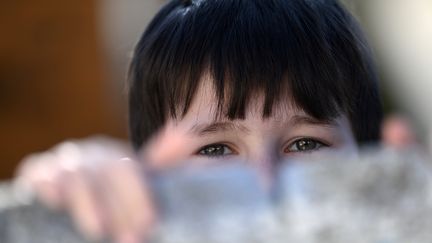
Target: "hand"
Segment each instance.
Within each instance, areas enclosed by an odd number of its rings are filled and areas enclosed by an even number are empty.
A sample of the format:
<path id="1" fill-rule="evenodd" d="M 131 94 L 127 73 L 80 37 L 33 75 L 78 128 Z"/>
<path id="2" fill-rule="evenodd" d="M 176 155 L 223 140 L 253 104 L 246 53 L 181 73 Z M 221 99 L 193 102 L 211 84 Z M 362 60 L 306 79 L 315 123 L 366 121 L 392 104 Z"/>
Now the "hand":
<path id="1" fill-rule="evenodd" d="M 155 219 L 156 215 L 150 190 L 148 188 L 139 163 L 126 157 L 131 153 L 124 144 L 107 138 L 93 138 L 84 140 L 63 142 L 49 151 L 31 155 L 23 160 L 17 174 L 17 182 L 30 188 L 44 204 L 52 208 L 68 210 L 77 227 L 84 235 L 93 240 L 98 240 L 108 236 L 116 242 L 139 242 L 148 235 Z"/>
<path id="2" fill-rule="evenodd" d="M 405 147 L 409 147 L 417 144 L 415 133 L 411 123 L 406 117 L 398 115 L 391 115 L 386 117 L 383 123 L 382 128 L 382 141 L 385 145 L 399 149 Z"/>

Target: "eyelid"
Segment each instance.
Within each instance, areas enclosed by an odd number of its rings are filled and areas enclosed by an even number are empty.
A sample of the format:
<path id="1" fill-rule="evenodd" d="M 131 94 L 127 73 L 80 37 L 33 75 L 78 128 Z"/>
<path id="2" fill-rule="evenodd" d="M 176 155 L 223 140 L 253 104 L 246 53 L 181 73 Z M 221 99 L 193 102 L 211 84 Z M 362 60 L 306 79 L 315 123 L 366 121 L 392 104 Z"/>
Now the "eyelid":
<path id="1" fill-rule="evenodd" d="M 324 140 L 325 139 L 320 138 L 305 136 L 299 136 L 291 139 L 282 146 L 282 152 L 285 153 L 286 149 L 289 148 L 294 145 L 297 141 L 302 140 L 312 140 L 321 144 L 325 147 L 332 147 L 332 143 L 329 142 Z M 301 151 L 293 151 L 296 152 L 303 152 Z"/>
<path id="2" fill-rule="evenodd" d="M 292 144 L 297 141 L 303 139 L 308 139 L 316 141 L 322 143 L 327 146 L 332 146 L 332 143 L 327 140 L 328 139 L 321 138 L 310 136 L 296 136 L 292 138 L 291 138 L 283 144 L 283 147 L 287 147 L 285 146 L 288 145 Z"/>
<path id="3" fill-rule="evenodd" d="M 210 143 L 200 147 L 195 151 L 194 155 L 201 156 L 206 156 L 201 154 L 200 155 L 200 151 L 211 146 L 221 145 L 224 146 L 228 147 L 231 150 L 232 154 L 226 155 L 221 155 L 223 156 L 227 156 L 234 155 L 238 154 L 238 149 L 232 144 L 228 142 L 213 142 L 215 143 Z M 208 156 L 206 157 L 211 157 L 209 156 Z"/>

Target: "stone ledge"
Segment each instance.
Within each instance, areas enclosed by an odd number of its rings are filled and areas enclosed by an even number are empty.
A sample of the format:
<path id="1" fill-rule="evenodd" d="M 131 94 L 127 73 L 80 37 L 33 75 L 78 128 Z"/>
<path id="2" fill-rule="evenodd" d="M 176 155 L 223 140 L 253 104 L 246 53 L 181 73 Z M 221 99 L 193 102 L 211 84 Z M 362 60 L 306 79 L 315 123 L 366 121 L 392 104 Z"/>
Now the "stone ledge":
<path id="1" fill-rule="evenodd" d="M 241 166 L 231 166 L 202 170 L 178 170 L 166 173 L 155 179 L 154 187 L 161 212 L 161 224 L 154 235 L 153 242 L 162 243 L 203 243 L 258 242 L 279 243 L 286 242 L 357 243 L 370 242 L 403 243 L 407 242 L 426 243 L 432 242 L 432 174 L 430 161 L 416 153 L 403 153 L 392 151 L 381 151 L 376 153 L 363 155 L 359 158 L 344 159 L 336 158 L 318 162 L 307 162 L 289 163 L 280 170 L 275 191 L 270 194 L 259 189 L 258 181 L 253 171 Z M 0 222 L 0 243 L 51 243 L 87 242 L 75 230 L 71 221 L 65 214 L 50 211 L 36 203 L 27 206 L 19 204 L 7 183 L 0 186 Z"/>

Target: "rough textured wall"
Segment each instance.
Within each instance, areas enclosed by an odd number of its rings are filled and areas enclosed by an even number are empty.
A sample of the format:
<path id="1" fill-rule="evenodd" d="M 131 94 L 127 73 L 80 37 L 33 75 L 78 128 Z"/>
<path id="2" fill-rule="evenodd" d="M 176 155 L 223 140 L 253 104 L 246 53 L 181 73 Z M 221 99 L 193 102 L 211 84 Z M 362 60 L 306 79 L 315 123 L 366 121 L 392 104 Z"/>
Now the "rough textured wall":
<path id="1" fill-rule="evenodd" d="M 257 178 L 252 170 L 237 165 L 201 170 L 182 169 L 169 172 L 156 178 L 153 183 L 161 212 L 161 224 L 151 242 L 166 243 L 202 243 L 260 242 L 277 243 L 287 242 L 352 243 L 374 243 L 378 242 L 395 243 L 411 242 L 424 243 L 432 241 L 432 184 L 430 161 L 417 153 L 402 153 L 387 150 L 362 156 L 361 159 L 351 158 L 343 159 L 337 158 L 322 160 L 318 162 L 304 161 L 287 163 L 279 173 L 275 189 L 271 193 L 261 190 Z M 0 233 L 0 243 L 19 243 L 84 242 L 82 237 L 77 235 L 70 222 L 64 215 L 50 212 L 37 205 L 16 207 L 9 187 L 0 188 Z"/>

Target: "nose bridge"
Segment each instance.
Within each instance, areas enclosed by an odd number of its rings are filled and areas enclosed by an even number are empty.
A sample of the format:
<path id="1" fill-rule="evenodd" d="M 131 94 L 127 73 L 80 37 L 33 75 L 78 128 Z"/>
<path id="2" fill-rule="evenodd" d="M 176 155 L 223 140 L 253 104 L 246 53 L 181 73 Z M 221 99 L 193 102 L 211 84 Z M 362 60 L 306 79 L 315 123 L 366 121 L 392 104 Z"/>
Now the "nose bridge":
<path id="1" fill-rule="evenodd" d="M 253 150 L 254 152 L 250 154 L 250 162 L 256 169 L 259 176 L 263 181 L 265 185 L 272 185 L 273 181 L 280 157 L 279 150 L 277 146 L 277 142 L 272 139 L 262 139 L 256 143 Z"/>

